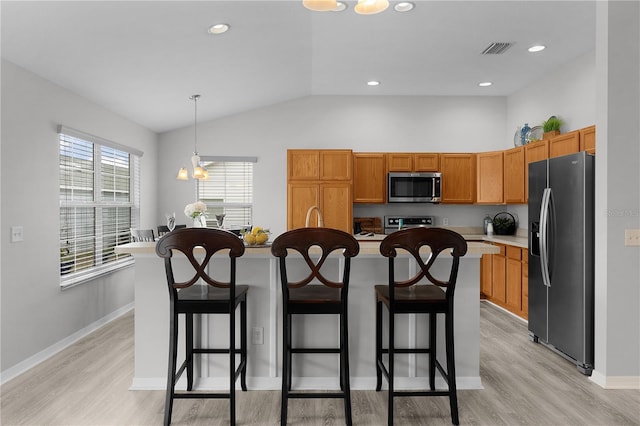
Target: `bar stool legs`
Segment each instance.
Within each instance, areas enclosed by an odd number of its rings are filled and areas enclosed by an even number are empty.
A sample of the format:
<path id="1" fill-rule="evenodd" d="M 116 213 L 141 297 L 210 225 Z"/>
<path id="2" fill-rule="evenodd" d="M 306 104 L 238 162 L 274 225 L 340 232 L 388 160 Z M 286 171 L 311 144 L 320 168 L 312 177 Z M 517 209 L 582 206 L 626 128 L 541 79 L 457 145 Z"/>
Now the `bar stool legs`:
<path id="1" fill-rule="evenodd" d="M 281 411 L 281 426 L 287 425 L 288 405 L 288 401 L 289 397 L 296 398 L 331 397 L 344 399 L 345 424 L 352 425 L 351 401 L 350 392 L 350 378 L 348 340 L 348 327 L 347 314 L 346 310 L 340 314 L 340 325 L 339 350 L 332 350 L 294 349 L 292 346 L 292 314 L 284 313 L 283 330 L 283 356 Z M 340 375 L 339 379 L 341 392 L 330 394 L 297 393 L 291 392 L 292 374 L 292 355 L 294 352 L 299 353 L 339 353 Z"/>

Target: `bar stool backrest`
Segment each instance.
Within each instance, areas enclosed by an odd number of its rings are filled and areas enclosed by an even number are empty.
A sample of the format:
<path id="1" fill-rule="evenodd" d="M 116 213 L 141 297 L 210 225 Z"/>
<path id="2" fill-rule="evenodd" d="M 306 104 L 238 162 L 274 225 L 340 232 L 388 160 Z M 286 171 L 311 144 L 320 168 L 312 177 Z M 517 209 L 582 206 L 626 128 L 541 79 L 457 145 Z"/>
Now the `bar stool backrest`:
<path id="1" fill-rule="evenodd" d="M 172 296 L 177 289 L 189 287 L 201 279 L 209 285 L 219 288 L 230 288 L 233 296 L 233 288 L 235 284 L 235 265 L 236 259 L 244 254 L 245 248 L 244 244 L 239 237 L 228 231 L 206 228 L 181 228 L 167 234 L 156 244 L 156 254 L 164 259 L 166 274 L 170 292 Z M 228 256 L 231 263 L 229 281 L 222 281 L 214 279 L 208 270 L 209 262 L 215 254 L 223 250 L 228 250 Z M 176 282 L 173 271 L 171 261 L 174 249 L 180 252 L 188 259 L 194 269 L 194 275 L 186 281 Z"/>
<path id="2" fill-rule="evenodd" d="M 465 255 L 467 251 L 467 243 L 461 235 L 453 231 L 440 228 L 417 227 L 401 230 L 388 235 L 380 244 L 380 253 L 389 259 L 389 283 L 390 289 L 397 287 L 406 287 L 414 285 L 426 277 L 431 283 L 446 288 L 447 299 L 453 298 L 459 265 L 459 258 Z M 405 280 L 397 280 L 394 271 L 394 261 L 399 249 L 406 251 L 417 261 L 417 270 L 415 275 Z M 452 264 L 449 276 L 447 281 L 440 280 L 432 275 L 431 268 L 441 253 L 450 253 L 452 258 Z M 394 291 L 389 291 L 390 301 L 394 299 Z M 425 246 L 429 248 L 429 252 L 423 251 L 421 256 L 421 250 Z M 422 257 L 427 255 L 426 262 Z"/>
<path id="3" fill-rule="evenodd" d="M 328 287 L 346 290 L 348 286 L 350 265 L 350 258 L 356 256 L 359 252 L 359 245 L 357 241 L 352 235 L 340 230 L 320 227 L 322 228 L 301 228 L 289 231 L 277 237 L 272 244 L 271 251 L 274 256 L 279 258 L 283 293 L 288 300 L 288 289 L 304 287 L 315 279 Z M 288 281 L 286 266 L 286 259 L 289 250 L 294 250 L 302 256 L 309 268 L 308 275 L 299 281 L 293 282 Z M 342 281 L 333 281 L 323 275 L 321 268 L 330 254 L 337 250 L 342 250 L 345 261 Z M 315 250 L 311 249 L 315 247 L 320 249 L 319 257 Z"/>

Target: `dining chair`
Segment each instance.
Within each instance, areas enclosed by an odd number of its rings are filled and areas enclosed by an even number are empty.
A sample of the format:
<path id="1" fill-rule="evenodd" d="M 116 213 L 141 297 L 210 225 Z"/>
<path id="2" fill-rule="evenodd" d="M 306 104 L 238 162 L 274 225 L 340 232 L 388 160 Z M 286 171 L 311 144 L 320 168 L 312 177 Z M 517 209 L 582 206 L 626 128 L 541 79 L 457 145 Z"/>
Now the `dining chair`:
<path id="1" fill-rule="evenodd" d="M 383 376 L 388 380 L 388 425 L 393 425 L 393 402 L 395 397 L 418 396 L 449 396 L 452 423 L 458 426 L 459 422 L 456 387 L 454 345 L 454 295 L 460 258 L 466 254 L 467 244 L 463 237 L 456 232 L 439 228 L 418 227 L 401 230 L 388 235 L 380 244 L 380 253 L 388 259 L 388 284 L 374 286 L 376 301 L 376 392 L 381 390 Z M 396 390 L 394 380 L 395 354 L 429 354 L 429 390 Z M 395 348 L 395 316 L 404 314 L 428 314 L 428 348 Z M 436 323 L 438 314 L 444 314 L 445 320 L 446 371 L 437 359 L 436 336 Z M 415 275 L 407 279 L 396 274 L 395 260 L 399 251 L 407 252 L 417 265 Z M 433 275 L 432 268 L 437 259 L 450 262 L 447 267 L 448 276 L 445 282 Z M 387 347 L 383 349 L 383 306 L 388 310 L 388 340 Z M 435 374 L 436 368 L 448 385 L 448 390 L 435 390 Z M 388 368 L 383 361 L 383 354 L 388 354 Z"/>
<path id="2" fill-rule="evenodd" d="M 144 229 L 130 228 L 132 242 L 154 242 L 155 238 L 153 229 Z"/>
<path id="3" fill-rule="evenodd" d="M 165 269 L 170 299 L 170 316 L 169 355 L 165 407 L 164 425 L 170 425 L 174 398 L 228 398 L 230 402 L 230 424 L 235 424 L 236 405 L 235 392 L 235 384 L 239 376 L 242 391 L 246 391 L 247 345 L 247 312 L 246 303 L 249 286 L 236 284 L 236 259 L 242 256 L 245 250 L 244 244 L 235 234 L 222 230 L 203 228 L 182 228 L 169 233 L 160 239 L 156 247 L 156 254 L 164 259 Z M 229 354 L 229 392 L 221 393 L 193 392 L 193 371 L 195 354 Z M 194 314 L 226 314 L 228 318 L 228 328 L 229 340 L 228 348 L 208 348 L 196 347 L 198 339 L 194 335 Z M 178 315 L 185 315 L 185 359 L 177 371 Z M 193 268 L 193 275 L 185 281 L 176 281 L 173 262 L 177 258 L 186 259 Z M 187 392 L 176 392 L 175 385 L 186 368 L 187 375 Z M 240 348 L 236 348 L 236 314 L 240 306 Z M 236 355 L 240 354 L 240 361 L 237 366 Z M 222 281 L 222 277 L 228 273 L 227 281 Z M 181 273 L 180 277 L 187 278 L 188 274 Z M 179 252 L 183 256 L 176 256 Z"/>

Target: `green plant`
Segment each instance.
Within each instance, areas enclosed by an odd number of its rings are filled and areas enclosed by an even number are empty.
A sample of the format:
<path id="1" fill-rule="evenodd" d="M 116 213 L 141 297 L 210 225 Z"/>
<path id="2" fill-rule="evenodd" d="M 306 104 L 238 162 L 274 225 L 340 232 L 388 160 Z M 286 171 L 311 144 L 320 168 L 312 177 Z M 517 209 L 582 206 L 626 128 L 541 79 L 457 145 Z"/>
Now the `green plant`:
<path id="1" fill-rule="evenodd" d="M 560 127 L 564 124 L 563 120 L 555 116 L 551 116 L 551 117 L 542 123 L 543 129 L 544 132 L 559 131 L 560 131 Z"/>

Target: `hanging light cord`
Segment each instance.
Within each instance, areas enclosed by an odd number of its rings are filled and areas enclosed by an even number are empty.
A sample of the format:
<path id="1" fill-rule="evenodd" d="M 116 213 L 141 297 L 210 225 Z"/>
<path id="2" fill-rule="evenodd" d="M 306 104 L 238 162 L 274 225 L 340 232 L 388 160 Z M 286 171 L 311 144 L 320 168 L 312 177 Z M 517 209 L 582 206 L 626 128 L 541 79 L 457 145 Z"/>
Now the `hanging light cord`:
<path id="1" fill-rule="evenodd" d="M 193 95 L 189 98 L 193 100 L 194 100 L 194 154 L 198 156 L 197 143 L 197 101 L 200 96 L 201 95 Z"/>

